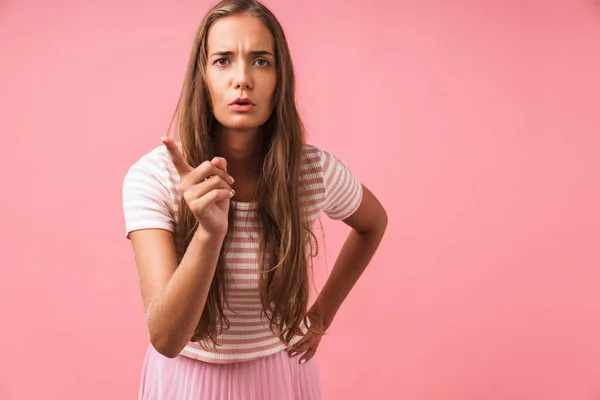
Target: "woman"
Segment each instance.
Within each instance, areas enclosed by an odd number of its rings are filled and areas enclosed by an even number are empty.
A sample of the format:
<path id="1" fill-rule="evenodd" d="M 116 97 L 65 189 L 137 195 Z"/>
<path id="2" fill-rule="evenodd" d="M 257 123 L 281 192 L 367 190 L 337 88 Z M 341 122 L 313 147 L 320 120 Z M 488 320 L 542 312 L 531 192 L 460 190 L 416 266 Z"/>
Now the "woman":
<path id="1" fill-rule="evenodd" d="M 173 121 L 180 143 L 169 137 L 131 166 L 123 183 L 123 202 L 127 233 L 133 247 L 151 345 L 146 353 L 139 399 L 320 399 L 321 391 L 317 367 L 313 358 L 323 335 L 332 322 L 333 317 L 373 255 L 388 223 L 385 211 L 370 191 L 363 186 L 344 164 L 329 153 L 305 144 L 303 127 L 295 105 L 295 78 L 284 32 L 273 14 L 259 2 L 248 0 L 224 0 L 208 12 L 198 30 L 181 95 Z M 353 228 L 326 283 L 312 307 L 308 309 L 310 260 L 316 249 L 312 228 L 321 211 Z"/>

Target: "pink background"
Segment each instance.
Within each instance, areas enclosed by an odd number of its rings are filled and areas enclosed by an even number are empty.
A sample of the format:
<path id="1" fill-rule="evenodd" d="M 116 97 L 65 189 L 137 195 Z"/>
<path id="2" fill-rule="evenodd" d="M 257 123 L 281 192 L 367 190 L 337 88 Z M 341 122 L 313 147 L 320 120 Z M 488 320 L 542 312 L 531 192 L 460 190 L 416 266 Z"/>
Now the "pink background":
<path id="1" fill-rule="evenodd" d="M 309 129 L 311 142 L 339 156 L 377 194 L 389 213 L 389 230 L 375 259 L 340 311 L 318 354 L 326 399 L 509 400 L 600 400 L 600 161 L 600 4 L 592 0 L 520 1 L 272 1 L 270 5 L 286 29 L 298 75 L 300 109 Z M 0 399 L 134 399 L 137 394 L 142 359 L 148 343 L 130 243 L 125 239 L 121 203 L 121 182 L 129 165 L 160 142 L 177 99 L 194 32 L 209 4 L 204 1 L 109 2 L 0 0 L 0 103 L 3 138 L 0 170 L 2 174 L 0 314 Z M 331 268 L 348 229 L 323 217 L 327 247 L 319 261 L 319 286 Z"/>

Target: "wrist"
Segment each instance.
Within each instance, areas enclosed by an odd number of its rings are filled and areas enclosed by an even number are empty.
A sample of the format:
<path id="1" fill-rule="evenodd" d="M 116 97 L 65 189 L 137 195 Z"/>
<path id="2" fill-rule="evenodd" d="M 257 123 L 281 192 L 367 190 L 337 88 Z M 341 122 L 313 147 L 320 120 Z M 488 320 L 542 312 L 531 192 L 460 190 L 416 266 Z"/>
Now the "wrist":
<path id="1" fill-rule="evenodd" d="M 329 328 L 333 321 L 334 313 L 327 310 L 327 307 L 324 307 L 322 303 L 316 302 L 310 310 L 309 313 L 314 319 L 318 320 L 318 323 L 326 330 Z"/>
<path id="2" fill-rule="evenodd" d="M 219 233 L 209 232 L 200 227 L 199 226 L 194 235 L 193 239 L 202 243 L 212 244 L 216 244 L 221 245 L 225 238 L 226 233 Z"/>

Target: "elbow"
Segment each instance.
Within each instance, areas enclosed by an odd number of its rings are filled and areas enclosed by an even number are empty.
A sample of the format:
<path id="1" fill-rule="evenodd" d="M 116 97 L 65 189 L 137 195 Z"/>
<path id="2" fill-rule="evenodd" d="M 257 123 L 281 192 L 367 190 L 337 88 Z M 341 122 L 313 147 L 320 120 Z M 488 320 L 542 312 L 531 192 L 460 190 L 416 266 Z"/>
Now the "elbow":
<path id="1" fill-rule="evenodd" d="M 151 337 L 151 344 L 156 351 L 162 355 L 168 358 L 172 359 L 177 357 L 180 353 L 183 348 L 179 348 L 174 346 L 167 341 L 158 339 Z"/>
<path id="2" fill-rule="evenodd" d="M 165 332 L 158 332 L 155 330 L 149 330 L 150 336 L 150 342 L 153 347 L 157 352 L 166 357 L 172 359 L 177 357 L 183 349 L 186 343 L 182 345 L 178 343 L 178 341 L 172 339 L 170 335 Z"/>
<path id="3" fill-rule="evenodd" d="M 386 212 L 384 208 L 382 207 L 381 206 L 380 211 L 374 221 L 373 233 L 381 240 L 386 230 L 388 223 L 388 217 Z"/>
<path id="4" fill-rule="evenodd" d="M 387 227 L 388 223 L 388 217 L 387 213 L 383 207 L 382 207 L 381 211 L 380 224 L 380 229 L 383 235 Z"/>

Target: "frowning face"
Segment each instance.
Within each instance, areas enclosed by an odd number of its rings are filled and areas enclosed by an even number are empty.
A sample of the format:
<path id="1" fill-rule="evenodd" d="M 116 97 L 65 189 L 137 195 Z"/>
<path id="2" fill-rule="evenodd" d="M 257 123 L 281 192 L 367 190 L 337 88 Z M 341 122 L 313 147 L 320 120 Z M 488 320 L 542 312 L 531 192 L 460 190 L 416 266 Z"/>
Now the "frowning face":
<path id="1" fill-rule="evenodd" d="M 214 117 L 225 129 L 255 131 L 267 121 L 273 112 L 274 104 L 274 96 L 277 80 L 274 45 L 274 38 L 268 28 L 257 18 L 243 15 L 222 18 L 214 23 L 209 30 L 207 40 L 207 61 L 205 77 L 210 94 Z"/>

